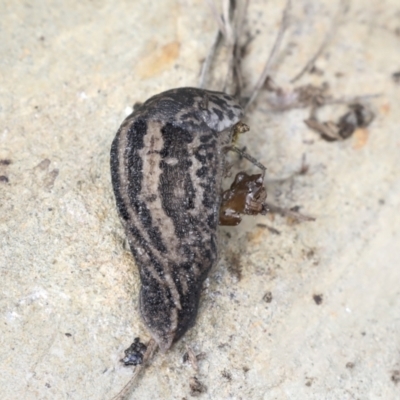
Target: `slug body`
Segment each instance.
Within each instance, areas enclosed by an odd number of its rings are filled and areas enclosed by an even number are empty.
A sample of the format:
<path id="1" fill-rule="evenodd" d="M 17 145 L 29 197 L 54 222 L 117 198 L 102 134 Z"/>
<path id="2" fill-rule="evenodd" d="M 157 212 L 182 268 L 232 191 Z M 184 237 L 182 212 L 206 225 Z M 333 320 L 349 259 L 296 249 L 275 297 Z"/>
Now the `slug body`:
<path id="1" fill-rule="evenodd" d="M 125 119 L 117 133 L 111 148 L 111 177 L 118 211 L 128 239 L 132 253 L 140 272 L 141 285 L 139 302 L 142 317 L 151 334 L 163 351 L 169 349 L 174 341 L 180 338 L 195 322 L 202 285 L 208 273 L 218 259 L 217 232 L 222 192 L 221 188 L 225 154 L 223 147 L 231 143 L 232 128 L 242 117 L 243 112 L 236 99 L 224 93 L 192 88 L 179 88 L 164 92 L 150 98 Z"/>

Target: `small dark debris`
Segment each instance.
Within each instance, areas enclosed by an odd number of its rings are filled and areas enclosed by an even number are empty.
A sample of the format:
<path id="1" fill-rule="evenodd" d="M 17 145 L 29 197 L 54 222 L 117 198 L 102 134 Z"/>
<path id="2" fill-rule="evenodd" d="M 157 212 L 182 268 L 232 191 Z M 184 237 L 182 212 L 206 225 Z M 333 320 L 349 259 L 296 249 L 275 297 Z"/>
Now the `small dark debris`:
<path id="1" fill-rule="evenodd" d="M 51 386 L 48 382 L 47 384 L 46 382 L 45 387 L 50 388 L 51 388 Z"/>
<path id="2" fill-rule="evenodd" d="M 268 230 L 271 233 L 276 235 L 280 235 L 281 233 L 280 231 L 272 227 L 265 224 L 259 223 L 257 223 L 256 226 L 260 228 L 264 228 Z"/>
<path id="3" fill-rule="evenodd" d="M 347 362 L 346 364 L 346 368 L 351 369 L 353 369 L 355 365 L 353 362 Z"/>
<path id="4" fill-rule="evenodd" d="M 283 217 L 287 217 L 288 219 L 288 223 L 293 224 L 291 225 L 298 223 L 306 221 L 313 221 L 317 220 L 315 218 L 301 213 L 296 210 L 300 210 L 300 207 L 298 206 L 293 207 L 289 209 L 281 207 L 278 206 L 271 203 L 267 203 L 268 211 L 273 214 L 278 214 L 282 216 Z"/>
<path id="5" fill-rule="evenodd" d="M 279 230 L 269 226 L 267 226 L 268 231 L 273 234 L 277 235 L 281 235 L 281 232 Z"/>
<path id="6" fill-rule="evenodd" d="M 238 281 L 240 281 L 242 277 L 242 271 L 241 256 L 239 252 L 235 252 L 231 251 L 227 256 L 227 265 L 228 263 L 227 269 L 230 274 L 234 276 L 237 280 Z"/>
<path id="7" fill-rule="evenodd" d="M 392 74 L 392 78 L 395 83 L 400 83 L 400 71 L 399 71 L 397 72 L 396 72 Z"/>
<path id="8" fill-rule="evenodd" d="M 306 256 L 308 259 L 312 259 L 315 255 L 315 250 L 316 249 L 312 248 L 308 250 L 306 254 Z"/>
<path id="9" fill-rule="evenodd" d="M 51 189 L 52 188 L 57 177 L 59 173 L 59 170 L 57 169 L 53 169 L 55 170 L 50 171 L 47 176 L 45 180 L 44 179 L 44 184 L 47 189 Z"/>
<path id="10" fill-rule="evenodd" d="M 267 303 L 271 303 L 273 298 L 271 291 L 267 291 L 264 295 L 262 299 Z"/>
<path id="11" fill-rule="evenodd" d="M 125 357 L 120 361 L 122 362 L 127 366 L 131 365 L 135 366 L 139 364 L 142 364 L 143 360 L 144 353 L 145 353 L 147 349 L 146 345 L 145 345 L 141 342 L 139 337 L 136 337 L 130 347 L 124 351 L 125 353 Z"/>
<path id="12" fill-rule="evenodd" d="M 66 338 L 67 337 L 71 337 L 73 335 L 70 333 L 65 333 Z"/>
<path id="13" fill-rule="evenodd" d="M 361 332 L 362 337 L 363 336 L 366 336 L 366 332 Z"/>
<path id="14" fill-rule="evenodd" d="M 318 305 L 322 304 L 323 300 L 323 295 L 321 294 L 314 294 L 313 297 L 314 300 L 317 305 Z"/>
<path id="15" fill-rule="evenodd" d="M 43 159 L 35 168 L 37 169 L 44 170 L 48 169 L 49 166 L 51 162 L 50 160 L 46 158 L 47 159 Z"/>
<path id="16" fill-rule="evenodd" d="M 206 353 L 204 352 L 202 352 L 196 355 L 196 357 L 197 361 L 201 361 L 205 359 L 206 359 Z"/>
<path id="17" fill-rule="evenodd" d="M 0 182 L 7 183 L 9 183 L 9 179 L 8 177 L 4 175 L 0 175 Z"/>
<path id="18" fill-rule="evenodd" d="M 322 76 L 324 73 L 325 72 L 321 69 L 320 69 L 314 65 L 313 65 L 309 71 L 310 74 L 314 74 L 318 76 Z"/>
<path id="19" fill-rule="evenodd" d="M 303 175 L 306 175 L 309 171 L 310 165 L 306 163 L 305 156 L 303 153 L 302 163 L 300 168 L 298 172 L 296 173 L 301 176 Z"/>
<path id="20" fill-rule="evenodd" d="M 392 382 L 394 382 L 396 384 L 400 383 L 400 370 L 394 370 L 393 372 L 392 370 L 391 378 Z"/>
<path id="21" fill-rule="evenodd" d="M 232 380 L 232 376 L 230 372 L 228 370 L 224 369 L 221 373 L 222 377 L 228 380 L 229 381 L 231 381 Z"/>
<path id="22" fill-rule="evenodd" d="M 203 393 L 207 391 L 207 390 L 206 386 L 199 381 L 197 377 L 193 376 L 195 377 L 191 377 L 189 382 L 190 390 L 190 395 L 194 397 L 198 397 L 199 396 Z"/>
<path id="23" fill-rule="evenodd" d="M 246 366 L 242 366 L 244 367 L 242 368 L 245 374 L 246 373 L 250 370 L 250 368 Z"/>
<path id="24" fill-rule="evenodd" d="M 0 161 L 0 165 L 2 165 L 7 166 L 11 164 L 13 162 L 9 159 L 1 159 Z"/>
<path id="25" fill-rule="evenodd" d="M 304 121 L 307 126 L 321 135 L 321 137 L 327 141 L 345 140 L 351 136 L 357 128 L 365 128 L 371 123 L 375 116 L 373 112 L 363 105 L 357 103 L 347 106 L 350 110 L 345 114 L 336 122 L 331 121 L 321 122 L 316 118 L 316 109 L 312 110 L 310 118 Z"/>
<path id="26" fill-rule="evenodd" d="M 249 51 L 249 46 L 251 42 L 255 39 L 255 35 L 250 35 L 249 31 L 247 34 L 246 32 L 246 40 L 243 45 L 239 48 L 240 59 L 244 58 L 248 53 Z M 256 32 L 257 35 L 260 32 Z"/>
<path id="27" fill-rule="evenodd" d="M 374 117 L 373 113 L 361 104 L 354 104 L 349 106 L 350 111 L 341 117 L 338 122 L 339 134 L 344 140 L 351 136 L 354 131 L 359 127 L 365 127 L 369 125 L 372 121 Z"/>
<path id="28" fill-rule="evenodd" d="M 379 205 L 384 205 L 385 204 L 385 200 L 383 199 L 379 199 L 378 201 Z"/>
<path id="29" fill-rule="evenodd" d="M 311 377 L 306 377 L 306 381 L 305 385 L 308 387 L 311 387 L 313 382 L 314 382 L 315 379 Z"/>
<path id="30" fill-rule="evenodd" d="M 48 207 L 48 211 L 52 211 L 54 209 L 50 207 L 49 209 Z"/>
<path id="31" fill-rule="evenodd" d="M 198 367 L 198 361 L 205 359 L 206 355 L 204 352 L 200 353 L 196 355 L 191 347 L 187 346 L 187 350 L 184 354 L 183 357 L 183 361 L 184 363 L 189 362 L 194 370 L 197 372 L 199 368 Z"/>

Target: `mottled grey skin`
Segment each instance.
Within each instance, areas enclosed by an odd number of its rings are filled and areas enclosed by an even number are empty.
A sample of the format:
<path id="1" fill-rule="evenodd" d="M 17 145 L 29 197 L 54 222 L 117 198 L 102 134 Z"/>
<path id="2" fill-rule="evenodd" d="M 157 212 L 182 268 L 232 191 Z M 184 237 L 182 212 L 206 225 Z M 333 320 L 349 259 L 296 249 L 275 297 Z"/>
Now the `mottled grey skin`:
<path id="1" fill-rule="evenodd" d="M 140 307 L 142 317 L 161 350 L 165 351 L 195 323 L 202 283 L 217 260 L 217 230 L 221 197 L 221 185 L 225 154 L 223 146 L 231 143 L 232 126 L 240 120 L 243 112 L 237 101 L 227 94 L 193 88 L 180 88 L 167 91 L 152 97 L 136 109 L 122 124 L 112 144 L 111 153 L 111 177 L 118 211 L 129 241 L 132 252 L 139 269 L 141 278 Z"/>

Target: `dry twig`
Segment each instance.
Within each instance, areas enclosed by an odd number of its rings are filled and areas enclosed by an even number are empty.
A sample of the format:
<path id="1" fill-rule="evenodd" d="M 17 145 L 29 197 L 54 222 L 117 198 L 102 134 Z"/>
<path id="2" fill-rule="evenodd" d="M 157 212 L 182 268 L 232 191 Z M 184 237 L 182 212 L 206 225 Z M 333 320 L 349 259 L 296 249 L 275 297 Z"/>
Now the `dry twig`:
<path id="1" fill-rule="evenodd" d="M 335 35 L 337 31 L 340 20 L 347 8 L 347 0 L 342 0 L 340 3 L 339 9 L 333 21 L 331 26 L 319 48 L 302 69 L 294 78 L 292 78 L 290 82 L 293 83 L 300 79 L 303 75 L 311 70 L 315 63 L 322 53 L 330 43 Z"/>
<path id="2" fill-rule="evenodd" d="M 263 86 L 267 78 L 270 74 L 270 70 L 272 62 L 280 46 L 285 32 L 288 26 L 289 20 L 289 13 L 291 6 L 291 0 L 287 0 L 287 2 L 283 14 L 282 19 L 278 33 L 273 47 L 271 51 L 265 66 L 255 86 L 251 95 L 244 108 L 246 112 L 253 101 L 254 101 L 258 94 L 260 90 Z"/>

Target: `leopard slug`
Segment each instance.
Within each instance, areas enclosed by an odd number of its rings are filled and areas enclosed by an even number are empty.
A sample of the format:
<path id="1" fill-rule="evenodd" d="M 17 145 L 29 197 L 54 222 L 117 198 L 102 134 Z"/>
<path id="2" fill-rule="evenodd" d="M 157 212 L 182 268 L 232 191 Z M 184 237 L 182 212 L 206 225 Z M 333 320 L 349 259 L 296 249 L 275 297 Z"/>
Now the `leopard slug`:
<path id="1" fill-rule="evenodd" d="M 141 315 L 153 338 L 164 352 L 195 323 L 202 284 L 218 258 L 217 231 L 222 193 L 221 189 L 225 156 L 224 146 L 229 146 L 232 140 L 233 128 L 243 115 L 243 110 L 234 98 L 225 93 L 185 87 L 166 91 L 152 97 L 134 110 L 124 121 L 118 131 L 111 147 L 111 176 L 118 212 L 126 233 L 133 256 L 139 269 L 141 284 L 139 302 Z"/>

